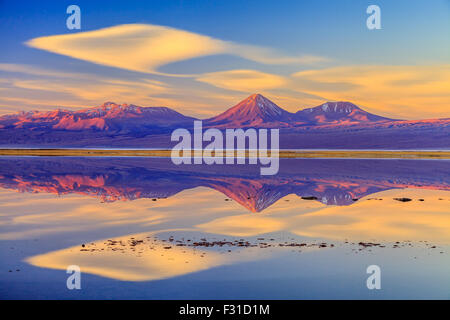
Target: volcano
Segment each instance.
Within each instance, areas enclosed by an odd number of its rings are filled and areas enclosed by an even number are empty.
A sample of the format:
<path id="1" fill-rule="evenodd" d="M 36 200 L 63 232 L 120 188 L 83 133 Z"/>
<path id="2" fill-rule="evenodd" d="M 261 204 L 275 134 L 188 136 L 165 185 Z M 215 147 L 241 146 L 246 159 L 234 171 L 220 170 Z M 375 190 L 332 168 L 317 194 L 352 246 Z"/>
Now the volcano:
<path id="1" fill-rule="evenodd" d="M 260 94 L 254 94 L 243 100 L 233 107 L 222 113 L 214 117 L 204 120 L 206 126 L 225 128 L 263 127 L 289 127 L 294 119 L 294 114 L 291 113 L 281 108 L 271 101 Z"/>

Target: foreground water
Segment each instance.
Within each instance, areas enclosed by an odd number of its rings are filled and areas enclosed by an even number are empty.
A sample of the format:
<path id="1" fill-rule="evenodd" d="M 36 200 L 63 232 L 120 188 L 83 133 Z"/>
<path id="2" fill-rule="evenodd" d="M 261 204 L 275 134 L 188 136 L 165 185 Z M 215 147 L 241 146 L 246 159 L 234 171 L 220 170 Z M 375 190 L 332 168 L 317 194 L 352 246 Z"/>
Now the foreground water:
<path id="1" fill-rule="evenodd" d="M 449 299 L 450 293 L 450 161 L 406 160 L 281 159 L 279 173 L 275 176 L 260 176 L 257 166 L 176 166 L 164 158 L 6 158 L 0 158 L 0 298 L 65 299 L 93 298 L 182 299 L 315 299 L 338 298 L 377 299 L 390 298 Z M 81 290 L 67 290 L 68 265 L 78 265 L 82 270 Z M 368 290 L 366 268 L 375 264 L 381 268 L 381 290 Z"/>

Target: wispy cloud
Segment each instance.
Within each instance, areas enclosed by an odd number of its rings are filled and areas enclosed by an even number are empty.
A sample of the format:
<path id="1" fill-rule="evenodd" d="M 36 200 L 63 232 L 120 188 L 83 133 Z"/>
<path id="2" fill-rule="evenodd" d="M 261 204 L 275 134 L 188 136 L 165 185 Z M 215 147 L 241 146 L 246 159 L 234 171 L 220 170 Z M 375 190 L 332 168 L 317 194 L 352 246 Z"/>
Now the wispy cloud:
<path id="1" fill-rule="evenodd" d="M 97 30 L 70 34 L 41 37 L 29 40 L 26 44 L 31 47 L 102 65 L 125 69 L 134 71 L 160 74 L 157 68 L 171 63 L 199 57 L 222 54 L 233 55 L 264 64 L 308 64 L 326 61 L 326 58 L 312 55 L 294 56 L 286 55 L 272 49 L 226 41 L 203 35 L 178 29 L 162 26 L 146 24 L 126 24 Z"/>
<path id="2" fill-rule="evenodd" d="M 213 85 L 220 88 L 244 92 L 251 92 L 281 87 L 286 83 L 285 79 L 282 77 L 277 75 L 251 70 L 229 70 L 231 71 L 216 72 L 204 74 L 198 77 L 197 80 L 203 82 Z"/>
<path id="3" fill-rule="evenodd" d="M 38 76 L 57 77 L 69 78 L 73 78 L 80 75 L 79 74 L 70 72 L 64 72 L 53 70 L 43 68 L 30 65 L 22 64 L 14 64 L 0 63 L 0 70 L 6 72 L 15 73 L 19 73 Z"/>

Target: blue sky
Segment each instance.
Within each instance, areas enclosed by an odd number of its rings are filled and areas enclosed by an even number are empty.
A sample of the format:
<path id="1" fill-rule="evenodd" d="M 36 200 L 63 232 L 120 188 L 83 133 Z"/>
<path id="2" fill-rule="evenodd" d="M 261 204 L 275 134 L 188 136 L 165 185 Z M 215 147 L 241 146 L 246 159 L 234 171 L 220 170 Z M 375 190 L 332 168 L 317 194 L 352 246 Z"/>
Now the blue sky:
<path id="1" fill-rule="evenodd" d="M 448 71 L 450 55 L 450 0 L 420 1 L 252 1 L 168 1 L 31 1 L 23 2 L 4 0 L 0 2 L 0 30 L 3 48 L 0 54 L 1 73 L 0 90 L 8 92 L 0 100 L 0 114 L 22 109 L 52 109 L 57 106 L 70 108 L 94 106 L 111 99 L 142 105 L 167 105 L 185 113 L 199 116 L 213 114 L 230 106 L 254 91 L 261 92 L 286 109 L 293 111 L 329 100 L 352 100 L 372 111 L 387 115 L 408 118 L 448 116 L 450 98 L 444 94 L 449 82 Z M 130 24 L 170 27 L 174 29 L 238 45 L 234 50 L 249 49 L 252 53 L 243 55 L 229 50 L 174 59 L 151 70 L 129 67 L 125 64 L 108 63 L 104 65 L 92 59 L 81 59 L 71 52 L 62 54 L 44 44 L 35 47 L 25 44 L 32 39 L 58 35 L 70 35 Z M 67 30 L 66 25 L 66 7 L 75 3 L 81 8 L 82 30 Z M 366 7 L 376 3 L 381 9 L 382 30 L 368 30 L 366 26 Z M 269 50 L 271 58 L 315 57 L 308 62 L 276 63 L 255 57 L 254 50 Z M 421 93 L 421 99 L 431 96 L 436 110 L 412 104 L 420 98 L 412 96 L 409 101 L 404 95 Z M 145 94 L 145 87 L 134 94 L 130 87 L 133 82 L 149 81 L 155 90 Z M 80 87 L 82 83 L 106 90 L 104 95 L 85 94 L 89 88 Z M 47 75 L 56 71 L 66 74 L 77 73 L 80 81 Z M 393 83 L 403 83 L 398 89 L 401 99 L 393 102 L 394 94 L 387 89 Z M 421 87 L 405 87 L 405 81 L 420 82 Z M 430 90 L 426 82 L 433 80 L 440 91 Z M 368 90 L 370 77 L 376 79 L 373 91 Z M 171 74 L 200 75 L 192 77 L 172 77 Z M 95 47 L 89 46 L 89 53 L 96 57 Z M 395 75 L 391 80 L 381 76 L 387 73 Z M 120 81 L 127 81 L 126 87 L 118 87 Z M 66 80 L 67 89 L 57 85 Z M 151 60 L 152 48 L 148 48 L 148 55 Z M 244 85 L 254 79 L 255 85 Z M 35 68 L 34 72 L 26 72 L 27 68 Z"/>

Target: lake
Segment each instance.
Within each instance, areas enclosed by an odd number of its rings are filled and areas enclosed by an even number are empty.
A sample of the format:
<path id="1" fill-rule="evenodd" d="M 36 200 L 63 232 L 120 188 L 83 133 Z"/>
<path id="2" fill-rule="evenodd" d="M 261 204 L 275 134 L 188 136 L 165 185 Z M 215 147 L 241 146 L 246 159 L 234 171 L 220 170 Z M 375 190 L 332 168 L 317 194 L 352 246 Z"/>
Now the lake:
<path id="1" fill-rule="evenodd" d="M 450 160 L 333 159 L 280 159 L 280 171 L 274 176 L 260 176 L 259 166 L 239 165 L 174 165 L 169 158 L 123 157 L 0 157 L 0 298 L 5 299 L 450 299 Z M 69 290 L 66 285 L 69 275 L 66 270 L 71 265 L 79 266 L 81 273 L 81 290 Z M 367 268 L 373 265 L 380 267 L 381 289 L 369 290 Z"/>

